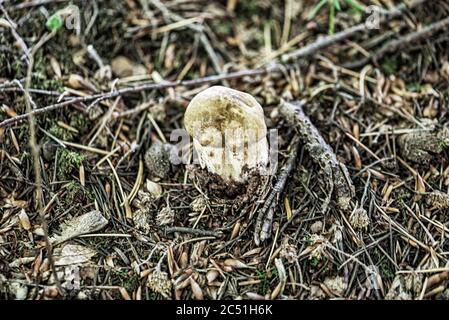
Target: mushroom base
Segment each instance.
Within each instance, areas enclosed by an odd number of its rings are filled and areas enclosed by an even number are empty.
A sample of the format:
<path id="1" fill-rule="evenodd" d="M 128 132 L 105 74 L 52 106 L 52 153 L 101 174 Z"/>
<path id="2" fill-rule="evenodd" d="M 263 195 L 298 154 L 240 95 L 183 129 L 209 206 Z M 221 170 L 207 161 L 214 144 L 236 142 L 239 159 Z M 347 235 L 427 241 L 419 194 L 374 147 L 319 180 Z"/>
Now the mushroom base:
<path id="1" fill-rule="evenodd" d="M 204 146 L 197 140 L 193 138 L 193 144 L 200 164 L 202 168 L 207 168 L 208 171 L 219 175 L 226 179 L 236 181 L 242 183 L 248 179 L 251 170 L 257 170 L 260 172 L 264 172 L 269 161 L 269 149 L 267 140 L 265 137 L 249 145 L 243 145 L 228 143 L 224 148 L 220 148 L 208 146 Z M 237 140 L 237 136 L 230 140 Z"/>
<path id="2" fill-rule="evenodd" d="M 197 179 L 200 186 L 204 188 L 212 195 L 221 199 L 241 201 L 246 201 L 250 198 L 255 196 L 260 191 L 261 185 L 263 187 L 266 176 L 260 174 L 259 170 L 255 169 L 246 169 L 247 179 L 245 182 L 241 182 L 226 180 L 217 174 L 211 173 L 205 169 L 199 168 L 201 167 L 191 165 L 187 167 L 191 177 Z"/>

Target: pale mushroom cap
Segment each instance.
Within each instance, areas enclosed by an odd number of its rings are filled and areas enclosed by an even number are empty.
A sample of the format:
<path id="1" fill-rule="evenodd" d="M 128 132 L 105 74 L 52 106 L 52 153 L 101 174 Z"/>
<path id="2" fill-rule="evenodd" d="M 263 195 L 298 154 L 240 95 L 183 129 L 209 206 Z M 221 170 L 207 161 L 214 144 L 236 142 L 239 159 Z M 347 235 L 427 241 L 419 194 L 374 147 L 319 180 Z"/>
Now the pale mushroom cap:
<path id="1" fill-rule="evenodd" d="M 185 127 L 189 134 L 203 146 L 216 147 L 223 147 L 223 140 L 225 133 L 239 137 L 237 140 L 239 144 L 250 144 L 255 143 L 266 137 L 267 131 L 262 108 L 255 98 L 246 93 L 225 87 L 221 86 L 213 86 L 203 91 L 194 97 L 189 104 L 185 113 L 184 120 Z"/>

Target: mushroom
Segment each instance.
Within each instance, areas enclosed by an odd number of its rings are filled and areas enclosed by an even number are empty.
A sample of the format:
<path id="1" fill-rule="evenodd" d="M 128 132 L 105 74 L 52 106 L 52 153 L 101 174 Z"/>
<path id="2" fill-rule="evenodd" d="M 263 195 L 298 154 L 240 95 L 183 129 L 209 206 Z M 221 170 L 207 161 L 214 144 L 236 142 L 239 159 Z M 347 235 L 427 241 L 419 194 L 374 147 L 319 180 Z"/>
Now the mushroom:
<path id="1" fill-rule="evenodd" d="M 267 133 L 263 110 L 259 103 L 249 94 L 222 86 L 213 86 L 197 94 L 190 102 L 185 112 L 184 123 L 187 131 L 193 139 L 193 146 L 197 153 L 200 166 L 208 171 L 221 177 L 224 181 L 231 182 L 244 183 L 248 178 L 250 174 L 263 174 L 266 170 L 269 157 L 268 141 L 266 137 Z"/>

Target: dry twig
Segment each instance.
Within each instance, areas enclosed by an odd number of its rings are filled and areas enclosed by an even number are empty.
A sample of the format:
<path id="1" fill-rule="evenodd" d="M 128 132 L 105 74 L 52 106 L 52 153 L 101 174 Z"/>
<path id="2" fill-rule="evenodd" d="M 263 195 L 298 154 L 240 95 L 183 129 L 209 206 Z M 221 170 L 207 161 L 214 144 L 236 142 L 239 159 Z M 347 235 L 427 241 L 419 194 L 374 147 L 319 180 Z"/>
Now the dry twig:
<path id="1" fill-rule="evenodd" d="M 254 234 L 254 240 L 256 245 L 258 245 L 269 238 L 274 216 L 275 208 L 279 201 L 280 196 L 286 186 L 288 178 L 295 167 L 295 164 L 298 153 L 299 145 L 298 139 L 294 139 L 291 145 L 292 151 L 287 161 L 281 170 L 276 184 L 268 195 L 263 206 L 260 210 L 257 217 Z"/>

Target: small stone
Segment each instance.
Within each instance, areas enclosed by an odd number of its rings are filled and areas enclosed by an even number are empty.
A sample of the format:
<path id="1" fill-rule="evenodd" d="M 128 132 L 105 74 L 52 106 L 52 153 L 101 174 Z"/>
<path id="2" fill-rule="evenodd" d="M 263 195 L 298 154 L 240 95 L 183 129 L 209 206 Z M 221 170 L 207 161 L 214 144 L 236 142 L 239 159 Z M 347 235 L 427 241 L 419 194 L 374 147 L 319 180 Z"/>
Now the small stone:
<path id="1" fill-rule="evenodd" d="M 42 154 L 45 160 L 49 162 L 53 160 L 56 154 L 56 152 L 58 148 L 58 144 L 55 142 L 51 140 L 47 140 L 42 146 Z"/>
<path id="2" fill-rule="evenodd" d="M 111 61 L 111 64 L 112 72 L 119 77 L 127 77 L 133 75 L 134 65 L 129 59 L 123 56 L 118 56 Z"/>
<path id="3" fill-rule="evenodd" d="M 155 200 L 159 199 L 162 195 L 163 191 L 162 187 L 157 183 L 154 182 L 148 179 L 147 178 L 145 185 L 145 190 L 151 194 L 154 198 Z"/>
<path id="4" fill-rule="evenodd" d="M 41 237 L 45 236 L 45 233 L 42 227 L 36 227 L 33 231 L 33 233 L 37 236 L 41 236 Z"/>
<path id="5" fill-rule="evenodd" d="M 162 179 L 166 177 L 170 170 L 170 154 L 169 149 L 166 144 L 164 144 L 159 141 L 155 141 L 151 146 L 146 152 L 144 158 L 145 164 L 151 175 Z"/>

